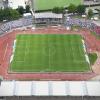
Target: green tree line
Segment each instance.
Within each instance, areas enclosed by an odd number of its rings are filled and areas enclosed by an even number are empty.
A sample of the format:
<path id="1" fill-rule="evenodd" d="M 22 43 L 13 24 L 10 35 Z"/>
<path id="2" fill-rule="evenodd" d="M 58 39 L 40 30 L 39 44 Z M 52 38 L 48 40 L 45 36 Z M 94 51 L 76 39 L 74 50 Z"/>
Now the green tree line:
<path id="1" fill-rule="evenodd" d="M 21 16 L 17 10 L 9 8 L 5 8 L 7 9 L 0 9 L 0 21 L 7 20 L 5 21 L 12 20 L 16 20 L 17 19 L 21 17 L 19 16 Z"/>
<path id="2" fill-rule="evenodd" d="M 8 8 L 4 9 L 0 9 L 0 21 L 2 21 L 6 20 L 7 21 L 19 19 L 21 17 L 23 17 L 21 16 L 25 13 L 29 13 L 30 11 L 30 6 L 28 5 L 27 4 L 24 10 L 23 6 L 21 6 L 16 9 Z"/>
<path id="3" fill-rule="evenodd" d="M 83 5 L 79 5 L 77 6 L 73 4 L 71 4 L 67 7 L 68 13 L 74 13 L 72 14 L 76 13 L 80 14 L 80 15 L 85 13 L 86 7 Z M 57 13 L 63 13 L 65 9 L 62 7 L 54 7 L 52 10 L 52 12 Z"/>

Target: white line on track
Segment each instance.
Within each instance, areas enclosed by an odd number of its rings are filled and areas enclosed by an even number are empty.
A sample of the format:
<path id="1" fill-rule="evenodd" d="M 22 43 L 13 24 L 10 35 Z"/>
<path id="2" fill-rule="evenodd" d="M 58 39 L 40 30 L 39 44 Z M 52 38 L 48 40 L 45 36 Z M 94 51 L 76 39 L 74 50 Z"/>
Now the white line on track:
<path id="1" fill-rule="evenodd" d="M 5 58 L 8 46 L 8 43 L 7 43 L 4 54 L 3 59 L 4 61 Z"/>

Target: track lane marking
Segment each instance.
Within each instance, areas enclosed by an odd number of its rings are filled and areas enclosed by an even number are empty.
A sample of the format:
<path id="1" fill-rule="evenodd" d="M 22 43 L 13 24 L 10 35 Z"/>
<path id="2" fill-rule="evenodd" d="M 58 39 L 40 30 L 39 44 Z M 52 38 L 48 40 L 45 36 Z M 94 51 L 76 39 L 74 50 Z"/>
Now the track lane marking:
<path id="1" fill-rule="evenodd" d="M 9 43 L 7 43 L 4 54 L 3 59 L 4 60 L 7 52 L 8 44 Z"/>

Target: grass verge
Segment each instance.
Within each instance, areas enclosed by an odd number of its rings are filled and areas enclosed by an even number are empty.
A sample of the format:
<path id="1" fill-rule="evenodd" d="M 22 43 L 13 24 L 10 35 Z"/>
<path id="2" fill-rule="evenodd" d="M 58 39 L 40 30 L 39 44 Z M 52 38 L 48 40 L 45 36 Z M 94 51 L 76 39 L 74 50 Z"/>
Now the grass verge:
<path id="1" fill-rule="evenodd" d="M 97 59 L 97 54 L 95 53 L 89 53 L 88 56 L 89 56 L 90 64 L 93 65 Z"/>

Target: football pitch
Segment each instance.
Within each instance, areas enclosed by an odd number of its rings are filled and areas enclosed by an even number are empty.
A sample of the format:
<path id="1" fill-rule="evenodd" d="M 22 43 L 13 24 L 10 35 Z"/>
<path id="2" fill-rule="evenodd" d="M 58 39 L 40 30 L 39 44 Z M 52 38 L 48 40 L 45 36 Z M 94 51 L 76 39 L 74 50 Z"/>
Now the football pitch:
<path id="1" fill-rule="evenodd" d="M 71 4 L 80 5 L 78 4 L 83 4 L 83 0 L 33 0 L 33 5 L 34 3 L 35 10 L 44 10 L 51 9 L 55 7 L 67 7 Z"/>
<path id="2" fill-rule="evenodd" d="M 10 71 L 13 72 L 86 72 L 90 71 L 90 66 L 88 62 L 86 61 L 85 52 L 83 48 L 82 38 L 80 35 L 76 35 L 72 34 L 73 35 L 67 34 L 69 35 L 59 34 L 33 34 L 35 35 L 29 34 L 21 34 L 16 36 L 16 43 L 14 55 L 12 62 L 10 64 Z"/>

